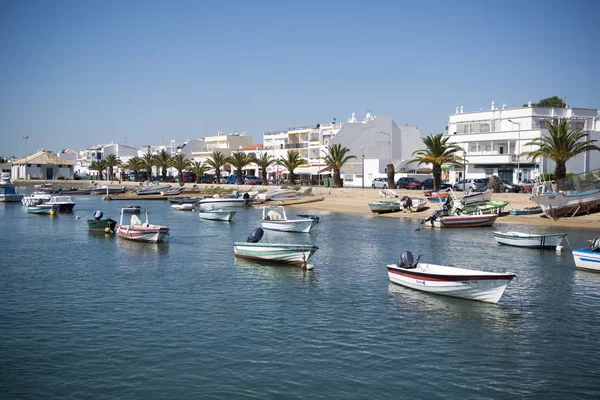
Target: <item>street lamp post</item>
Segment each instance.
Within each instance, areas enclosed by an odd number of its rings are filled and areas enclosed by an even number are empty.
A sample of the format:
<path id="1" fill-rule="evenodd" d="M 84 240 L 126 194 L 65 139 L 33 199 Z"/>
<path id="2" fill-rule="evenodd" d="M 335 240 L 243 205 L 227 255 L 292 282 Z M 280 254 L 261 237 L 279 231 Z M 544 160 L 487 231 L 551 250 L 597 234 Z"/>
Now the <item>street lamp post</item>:
<path id="1" fill-rule="evenodd" d="M 28 157 L 27 146 L 27 142 L 29 138 L 29 136 L 25 136 L 21 137 L 25 140 L 25 147 L 26 153 L 26 157 Z"/>
<path id="2" fill-rule="evenodd" d="M 517 174 L 518 184 L 520 185 L 521 178 L 520 165 L 520 140 L 521 122 L 516 122 L 510 119 L 509 118 L 509 122 L 513 123 L 518 125 L 518 138 L 516 143 L 517 161 Z"/>
<path id="3" fill-rule="evenodd" d="M 388 154 L 390 162 L 391 162 L 391 134 L 388 133 L 380 130 L 378 131 L 383 134 L 388 136 L 389 140 L 388 141 Z"/>
<path id="4" fill-rule="evenodd" d="M 466 191 L 466 153 L 467 155 L 466 151 L 463 151 L 463 187 L 463 191 Z"/>
<path id="5" fill-rule="evenodd" d="M 365 156 L 366 155 L 362 154 L 362 188 L 363 190 L 365 186 L 364 185 L 365 177 L 364 164 Z"/>

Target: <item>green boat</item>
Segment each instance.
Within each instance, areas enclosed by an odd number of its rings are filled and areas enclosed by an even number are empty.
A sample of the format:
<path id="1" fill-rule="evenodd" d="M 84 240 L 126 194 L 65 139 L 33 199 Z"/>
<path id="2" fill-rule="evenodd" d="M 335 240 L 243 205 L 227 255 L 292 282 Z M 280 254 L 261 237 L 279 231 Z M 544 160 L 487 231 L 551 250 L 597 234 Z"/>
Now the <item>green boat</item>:
<path id="1" fill-rule="evenodd" d="M 402 207 L 401 206 L 400 200 L 380 200 L 378 201 L 374 201 L 368 203 L 370 209 L 373 213 L 378 214 L 396 212 L 400 211 Z"/>
<path id="2" fill-rule="evenodd" d="M 109 217 L 103 218 L 103 214 L 101 211 L 97 211 L 94 215 L 94 219 L 89 219 L 87 220 L 89 231 L 113 233 L 117 224 L 117 222 Z"/>
<path id="3" fill-rule="evenodd" d="M 463 214 L 472 215 L 497 214 L 500 214 L 504 212 L 504 207 L 508 206 L 508 201 L 500 200 L 495 201 L 486 201 L 467 204 L 462 211 Z"/>

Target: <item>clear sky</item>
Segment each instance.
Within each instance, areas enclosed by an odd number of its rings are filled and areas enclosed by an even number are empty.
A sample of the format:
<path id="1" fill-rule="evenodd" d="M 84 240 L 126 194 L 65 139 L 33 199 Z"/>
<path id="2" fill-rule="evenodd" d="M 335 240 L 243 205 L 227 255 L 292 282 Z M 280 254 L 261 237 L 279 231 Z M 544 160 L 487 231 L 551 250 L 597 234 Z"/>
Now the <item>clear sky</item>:
<path id="1" fill-rule="evenodd" d="M 5 0 L 0 3 L 0 156 L 23 156 L 41 148 L 56 152 L 66 148 L 80 149 L 100 143 L 115 142 L 137 146 L 214 135 L 218 132 L 248 132 L 257 144 L 262 141 L 262 132 L 333 121 L 346 122 L 353 111 L 361 119 L 369 108 L 374 115 L 390 115 L 400 124 L 406 122 L 420 127 L 423 135 L 442 132 L 456 106 L 464 105 L 466 112 L 489 107 L 492 100 L 514 107 L 557 94 L 574 107 L 600 108 L 600 1 L 457 1 L 260 1 L 226 1 L 78 0 L 60 1 Z"/>

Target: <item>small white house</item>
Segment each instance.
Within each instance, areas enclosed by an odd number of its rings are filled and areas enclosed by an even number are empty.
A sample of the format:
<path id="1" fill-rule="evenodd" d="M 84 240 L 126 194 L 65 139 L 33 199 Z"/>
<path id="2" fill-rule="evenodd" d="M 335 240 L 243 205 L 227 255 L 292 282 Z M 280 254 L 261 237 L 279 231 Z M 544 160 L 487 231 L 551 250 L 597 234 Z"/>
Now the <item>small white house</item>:
<path id="1" fill-rule="evenodd" d="M 60 178 L 70 180 L 74 178 L 73 165 L 71 162 L 45 151 L 40 151 L 23 159 L 14 161 L 11 166 L 11 173 L 12 179 L 23 179 L 21 180 L 37 179 L 52 180 Z"/>

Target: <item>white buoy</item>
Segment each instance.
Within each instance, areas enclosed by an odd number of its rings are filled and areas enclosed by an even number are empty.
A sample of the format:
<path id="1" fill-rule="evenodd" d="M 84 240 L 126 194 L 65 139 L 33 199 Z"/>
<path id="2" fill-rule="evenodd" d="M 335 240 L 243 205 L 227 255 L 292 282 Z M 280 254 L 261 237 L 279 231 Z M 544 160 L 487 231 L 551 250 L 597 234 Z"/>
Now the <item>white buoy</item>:
<path id="1" fill-rule="evenodd" d="M 556 252 L 559 253 L 561 253 L 564 247 L 560 245 L 559 244 L 556 248 Z"/>
<path id="2" fill-rule="evenodd" d="M 76 216 L 76 219 L 79 220 L 80 218 L 80 216 Z"/>

